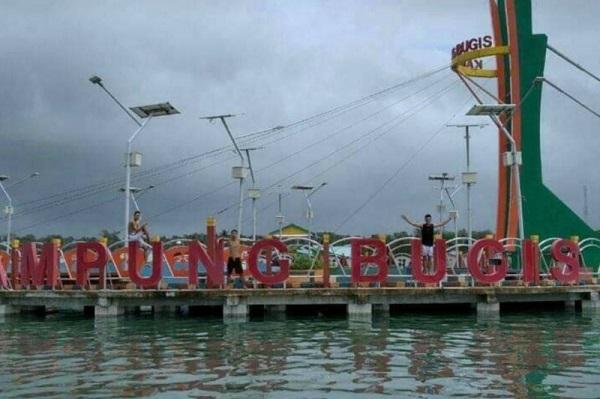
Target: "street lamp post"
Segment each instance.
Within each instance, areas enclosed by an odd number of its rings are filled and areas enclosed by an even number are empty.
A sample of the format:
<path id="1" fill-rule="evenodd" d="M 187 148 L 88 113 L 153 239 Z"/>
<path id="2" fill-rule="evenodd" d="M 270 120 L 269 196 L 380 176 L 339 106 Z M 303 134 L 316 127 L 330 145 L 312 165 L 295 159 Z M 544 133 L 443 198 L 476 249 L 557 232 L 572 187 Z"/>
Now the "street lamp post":
<path id="1" fill-rule="evenodd" d="M 310 251 L 311 244 L 310 240 L 312 237 L 312 219 L 314 218 L 314 214 L 311 202 L 309 198 L 328 183 L 324 182 L 315 188 L 314 186 L 306 186 L 296 185 L 290 188 L 293 190 L 303 191 L 305 199 L 307 206 L 307 212 L 306 214 L 308 225 L 309 251 Z"/>
<path id="2" fill-rule="evenodd" d="M 253 242 L 257 241 L 256 240 L 257 222 L 257 216 L 256 201 L 260 198 L 261 194 L 260 190 L 256 186 L 256 182 L 251 160 L 250 153 L 252 151 L 258 150 L 264 147 L 256 147 L 254 148 L 246 148 L 242 150 L 246 153 L 247 159 L 251 177 L 252 181 L 252 188 L 248 190 L 248 195 L 252 202 L 253 233 L 252 238 Z"/>
<path id="3" fill-rule="evenodd" d="M 281 241 L 282 237 L 282 233 L 283 225 L 285 220 L 285 216 L 283 215 L 282 204 L 282 199 L 283 195 L 281 191 L 282 190 L 279 190 L 278 195 L 278 215 L 277 213 L 276 218 L 279 228 L 279 238 Z"/>
<path id="4" fill-rule="evenodd" d="M 470 170 L 470 128 L 475 127 L 484 128 L 488 124 L 449 124 L 445 126 L 452 127 L 465 128 L 466 156 L 466 171 L 462 175 L 462 184 L 465 184 L 467 188 L 467 226 L 467 235 L 469 240 L 467 245 L 470 245 L 472 237 L 472 217 L 471 194 L 471 186 L 477 182 L 477 173 Z"/>
<path id="5" fill-rule="evenodd" d="M 233 144 L 236 151 L 240 158 L 241 163 L 239 167 L 232 167 L 232 177 L 239 180 L 239 194 L 238 217 L 238 223 L 237 225 L 238 235 L 241 239 L 242 233 L 243 200 L 244 199 L 243 188 L 243 183 L 247 174 L 247 170 L 244 165 L 244 157 L 234 138 L 226 121 L 227 118 L 237 116 L 232 114 L 227 114 L 223 115 L 219 115 L 200 117 L 200 119 L 205 119 L 211 122 L 217 119 L 221 121 L 229 137 Z"/>
<path id="6" fill-rule="evenodd" d="M 129 139 L 127 145 L 127 152 L 125 155 L 125 161 L 126 175 L 124 193 L 125 191 L 125 205 L 124 220 L 123 241 L 126 246 L 128 243 L 128 229 L 131 193 L 130 185 L 131 183 L 131 167 L 141 166 L 141 153 L 132 153 L 131 148 L 133 141 L 153 117 L 180 113 L 169 102 L 143 106 L 133 107 L 128 110 L 105 86 L 100 77 L 94 75 L 88 79 L 93 84 L 98 85 L 128 116 L 139 127 Z M 135 114 L 140 118 L 145 119 L 142 123 L 133 115 Z"/>
<path id="7" fill-rule="evenodd" d="M 440 201 L 438 206 L 439 218 L 439 222 L 441 225 L 442 221 L 444 206 L 443 199 L 443 195 L 445 191 L 445 186 L 446 182 L 450 181 L 454 181 L 455 177 L 453 176 L 449 176 L 448 173 L 443 173 L 440 175 L 431 175 L 427 178 L 431 181 L 440 181 Z M 443 233 L 443 226 L 441 230 Z"/>
<path id="8" fill-rule="evenodd" d="M 9 187 L 6 188 L 11 188 L 11 189 L 16 186 L 19 185 L 32 178 L 39 176 L 41 174 L 38 172 L 34 172 L 29 175 L 25 177 L 24 177 L 17 181 L 7 186 Z"/>
<path id="9" fill-rule="evenodd" d="M 4 194 L 7 199 L 8 203 L 4 210 L 7 217 L 7 224 L 6 245 L 6 249 L 10 254 L 10 241 L 11 229 L 13 209 L 12 204 L 12 199 L 6 190 L 2 182 L 8 180 L 9 176 L 2 175 L 0 178 L 0 188 Z"/>
<path id="10" fill-rule="evenodd" d="M 151 189 L 155 187 L 154 185 L 148 185 L 150 186 L 144 188 L 134 187 L 130 187 L 131 196 L 131 200 L 133 203 L 137 212 L 141 209 L 140 208 L 135 195 L 139 193 L 138 198 L 144 193 Z M 120 188 L 119 191 L 121 192 L 125 192 L 125 188 Z"/>
<path id="11" fill-rule="evenodd" d="M 180 113 L 169 103 L 163 103 L 134 107 L 130 108 L 136 115 L 144 120 L 133 134 L 128 140 L 127 145 L 127 152 L 125 156 L 126 179 L 125 180 L 125 202 L 123 241 L 128 246 L 128 230 L 131 195 L 131 168 L 141 166 L 141 153 L 136 152 L 132 152 L 132 144 L 135 139 L 141 132 L 153 117 L 171 115 Z"/>
<path id="12" fill-rule="evenodd" d="M 517 150 L 516 142 L 511 134 L 502 123 L 497 116 L 503 114 L 510 114 L 515 108 L 515 104 L 475 104 L 467 113 L 467 115 L 474 116 L 489 116 L 492 121 L 500 130 L 505 136 L 510 144 L 510 151 L 503 153 L 504 166 L 511 167 L 515 181 L 519 224 L 518 228 L 519 232 L 519 237 L 521 241 L 525 238 L 524 228 L 524 224 L 520 178 L 520 166 L 522 162 L 521 152 Z"/>
<path id="13" fill-rule="evenodd" d="M 90 76 L 89 81 L 93 84 L 98 85 L 129 117 L 139 126 L 141 126 L 141 122 L 118 100 L 104 85 L 101 78 L 95 75 L 91 77 Z"/>
<path id="14" fill-rule="evenodd" d="M 12 226 L 12 216 L 14 212 L 12 197 L 9 194 L 2 182 L 3 182 L 9 179 L 9 177 L 5 175 L 0 175 L 0 191 L 2 191 L 4 195 L 7 199 L 8 205 L 4 208 L 4 212 L 7 217 L 7 224 L 6 245 L 6 249 L 10 254 L 10 242 Z M 28 176 L 21 179 L 9 186 L 9 188 L 17 185 L 22 183 L 31 178 L 39 176 L 39 172 L 33 172 Z"/>

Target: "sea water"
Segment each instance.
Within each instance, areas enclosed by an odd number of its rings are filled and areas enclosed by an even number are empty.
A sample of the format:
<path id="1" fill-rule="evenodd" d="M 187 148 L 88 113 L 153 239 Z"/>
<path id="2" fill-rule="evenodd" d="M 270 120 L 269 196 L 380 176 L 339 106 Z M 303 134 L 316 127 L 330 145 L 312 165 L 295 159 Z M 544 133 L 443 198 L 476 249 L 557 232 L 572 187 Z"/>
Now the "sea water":
<path id="1" fill-rule="evenodd" d="M 478 320 L 475 314 L 424 314 L 416 312 L 377 317 L 370 321 L 350 321 L 343 317 L 325 317 L 319 314 L 271 318 L 262 316 L 245 321 L 224 321 L 216 317 L 128 316 L 110 320 L 96 320 L 76 314 L 7 317 L 0 322 L 0 398 L 107 398 L 111 397 L 220 398 L 337 398 L 485 397 L 600 398 L 600 315 L 585 316 L 578 312 L 557 310 L 541 312 L 534 311 L 502 314 L 499 320 Z"/>

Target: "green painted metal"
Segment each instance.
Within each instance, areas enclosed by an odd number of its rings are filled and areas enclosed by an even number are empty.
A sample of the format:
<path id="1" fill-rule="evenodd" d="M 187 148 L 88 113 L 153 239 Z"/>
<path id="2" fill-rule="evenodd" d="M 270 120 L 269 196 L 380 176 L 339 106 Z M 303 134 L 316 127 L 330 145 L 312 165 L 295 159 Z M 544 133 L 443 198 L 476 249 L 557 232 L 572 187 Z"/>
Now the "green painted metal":
<path id="1" fill-rule="evenodd" d="M 538 235 L 542 238 L 579 236 L 581 239 L 591 237 L 600 238 L 597 233 L 544 184 L 543 180 L 541 150 L 541 114 L 542 84 L 538 83 L 534 87 L 521 106 L 521 127 L 523 164 L 521 170 L 521 187 L 523 199 L 523 211 L 525 236 Z M 544 72 L 547 44 L 547 36 L 543 34 L 532 34 L 532 15 L 531 0 L 515 0 L 519 54 L 520 78 L 520 93 L 522 99 L 531 87 L 536 77 L 544 76 Z M 586 264 L 596 266 L 600 264 L 600 249 L 592 249 L 585 252 Z M 506 37 L 507 18 L 504 0 L 499 0 L 498 4 L 503 36 Z M 510 76 L 509 68 L 506 76 Z"/>

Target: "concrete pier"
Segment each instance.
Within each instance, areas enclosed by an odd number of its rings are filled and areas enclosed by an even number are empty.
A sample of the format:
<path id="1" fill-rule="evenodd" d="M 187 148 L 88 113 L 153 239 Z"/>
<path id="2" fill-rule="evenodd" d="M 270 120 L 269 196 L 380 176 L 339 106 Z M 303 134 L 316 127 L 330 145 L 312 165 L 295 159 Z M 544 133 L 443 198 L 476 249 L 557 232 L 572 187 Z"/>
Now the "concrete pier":
<path id="1" fill-rule="evenodd" d="M 372 315 L 373 311 L 373 305 L 370 303 L 347 303 L 347 310 L 348 316 L 350 320 L 371 320 Z"/>
<path id="2" fill-rule="evenodd" d="M 500 317 L 500 303 L 496 302 L 480 302 L 476 304 L 477 313 L 477 317 L 483 319 L 496 319 Z"/>
<path id="3" fill-rule="evenodd" d="M 20 312 L 20 308 L 18 306 L 8 305 L 0 305 L 0 316 L 2 316 L 12 314 L 16 314 Z"/>
<path id="4" fill-rule="evenodd" d="M 94 313 L 95 317 L 114 317 L 122 315 L 125 313 L 125 307 L 121 304 L 108 298 L 104 297 L 99 297 L 97 303 L 94 308 Z"/>
<path id="5" fill-rule="evenodd" d="M 249 307 L 245 300 L 242 299 L 238 296 L 227 296 L 225 302 L 223 305 L 223 316 L 227 318 L 244 318 L 248 317 L 249 313 Z"/>
<path id="6" fill-rule="evenodd" d="M 588 297 L 586 294 L 586 298 L 582 299 L 582 313 L 596 313 L 600 314 L 600 295 L 598 291 L 590 292 Z"/>
<path id="7" fill-rule="evenodd" d="M 139 307 L 152 307 L 155 312 L 173 312 L 177 309 L 184 314 L 192 307 L 222 307 L 223 318 L 247 318 L 251 306 L 263 307 L 266 311 L 283 314 L 288 306 L 300 305 L 317 306 L 341 305 L 346 307 L 349 318 L 370 319 L 374 313 L 388 313 L 391 305 L 431 305 L 438 307 L 453 304 L 471 305 L 480 317 L 498 317 L 501 304 L 506 303 L 581 302 L 583 311 L 588 312 L 600 310 L 599 285 L 578 286 L 546 286 L 532 287 L 514 286 L 492 287 L 454 287 L 432 288 L 405 287 L 375 288 L 354 288 L 230 289 L 130 290 L 20 290 L 0 291 L 0 315 L 8 315 L 45 306 L 59 311 L 65 309 L 83 312 L 84 308 L 93 309 L 96 317 L 116 317 L 131 309 Z"/>

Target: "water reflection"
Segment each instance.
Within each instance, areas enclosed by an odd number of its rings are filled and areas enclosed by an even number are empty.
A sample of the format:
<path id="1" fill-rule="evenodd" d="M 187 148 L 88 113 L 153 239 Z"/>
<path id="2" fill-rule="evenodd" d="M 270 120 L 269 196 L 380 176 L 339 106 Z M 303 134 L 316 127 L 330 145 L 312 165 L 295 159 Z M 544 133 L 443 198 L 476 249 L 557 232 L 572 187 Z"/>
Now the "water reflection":
<path id="1" fill-rule="evenodd" d="M 501 320 L 482 323 L 470 315 L 445 316 L 412 314 L 376 319 L 371 323 L 353 323 L 344 319 L 308 318 L 268 319 L 243 323 L 224 323 L 219 319 L 152 317 L 128 317 L 115 320 L 95 320 L 61 315 L 45 317 L 20 317 L 7 319 L 0 326 L 0 392 L 2 397 L 138 397 L 142 396 L 221 397 L 374 397 L 380 395 L 399 397 L 470 397 L 493 396 L 596 397 L 600 384 L 600 324 L 597 318 L 583 318 L 573 312 L 546 314 L 517 314 L 503 316 Z"/>

